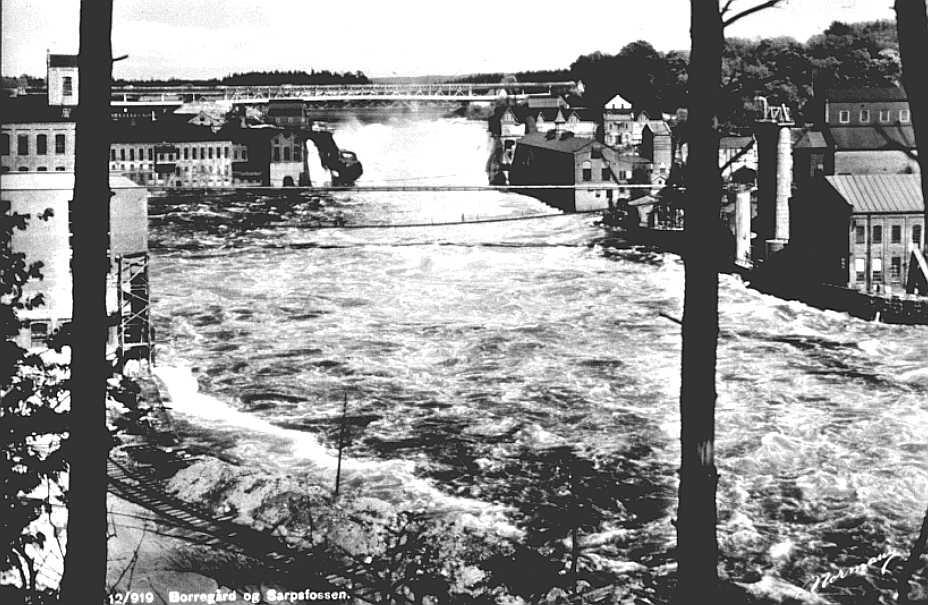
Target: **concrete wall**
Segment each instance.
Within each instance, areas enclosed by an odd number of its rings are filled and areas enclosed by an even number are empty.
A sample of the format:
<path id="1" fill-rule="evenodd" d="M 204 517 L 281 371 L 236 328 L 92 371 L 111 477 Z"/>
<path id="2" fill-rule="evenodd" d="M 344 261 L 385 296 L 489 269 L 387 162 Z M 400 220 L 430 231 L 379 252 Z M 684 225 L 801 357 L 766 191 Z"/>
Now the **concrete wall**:
<path id="1" fill-rule="evenodd" d="M 5 172 L 27 172 L 45 171 L 52 172 L 59 171 L 72 172 L 74 168 L 75 136 L 75 122 L 49 122 L 47 123 L 27 123 L 3 124 L 0 128 L 0 134 L 9 136 L 9 154 L 0 155 L 0 171 Z M 19 147 L 18 143 L 20 135 L 26 137 L 28 152 L 22 155 L 18 153 Z M 38 135 L 45 135 L 46 149 L 44 154 L 38 154 Z M 62 153 L 57 153 L 56 136 L 63 136 L 65 145 Z"/>

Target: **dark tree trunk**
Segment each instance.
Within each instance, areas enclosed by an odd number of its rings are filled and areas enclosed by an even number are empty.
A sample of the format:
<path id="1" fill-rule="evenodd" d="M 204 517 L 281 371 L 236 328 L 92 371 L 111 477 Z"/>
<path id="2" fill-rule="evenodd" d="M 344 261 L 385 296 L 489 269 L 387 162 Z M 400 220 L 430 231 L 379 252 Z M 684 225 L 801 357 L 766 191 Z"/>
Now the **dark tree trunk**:
<path id="1" fill-rule="evenodd" d="M 924 77 L 924 62 L 928 56 L 928 8 L 925 0 L 896 0 L 895 5 L 899 45 L 902 62 L 902 80 L 907 92 L 919 161 L 923 197 L 928 201 L 928 82 Z M 928 227 L 928 204 L 926 204 L 922 243 L 924 248 L 928 250 L 928 238 L 924 234 Z"/>
<path id="2" fill-rule="evenodd" d="M 688 92 L 689 104 L 688 129 L 687 204 L 685 212 L 685 290 L 682 337 L 681 392 L 680 400 L 682 457 L 681 461 L 677 526 L 678 586 L 676 603 L 710 603 L 717 588 L 716 490 L 717 476 L 714 460 L 714 418 L 716 399 L 716 367 L 718 324 L 718 309 L 719 209 L 722 184 L 718 161 L 719 141 L 716 128 L 716 110 L 720 98 L 723 25 L 718 3 L 714 1 L 691 0 L 691 25 L 692 47 L 689 68 Z"/>
<path id="3" fill-rule="evenodd" d="M 111 35 L 112 0 L 83 0 L 81 4 L 77 123 L 76 128 L 75 184 L 72 214 L 73 338 L 71 368 L 71 403 L 69 449 L 69 473 L 67 546 L 61 590 L 63 603 L 101 603 L 105 600 L 107 557 L 106 491 L 107 487 L 106 463 L 109 446 L 105 415 L 106 380 L 109 374 L 106 359 L 107 312 L 105 304 L 110 204 L 108 161 L 110 142 L 109 111 L 112 63 Z"/>
<path id="4" fill-rule="evenodd" d="M 902 79 L 907 92 L 919 161 L 923 199 L 925 203 L 925 218 L 922 239 L 923 250 L 928 251 L 928 83 L 923 74 L 924 62 L 928 54 L 928 7 L 925 0 L 895 0 L 898 37 L 902 62 Z M 926 510 L 920 532 L 912 548 L 909 559 L 903 569 L 899 581 L 899 603 L 908 603 L 909 580 L 916 570 L 928 543 L 928 510 Z"/>

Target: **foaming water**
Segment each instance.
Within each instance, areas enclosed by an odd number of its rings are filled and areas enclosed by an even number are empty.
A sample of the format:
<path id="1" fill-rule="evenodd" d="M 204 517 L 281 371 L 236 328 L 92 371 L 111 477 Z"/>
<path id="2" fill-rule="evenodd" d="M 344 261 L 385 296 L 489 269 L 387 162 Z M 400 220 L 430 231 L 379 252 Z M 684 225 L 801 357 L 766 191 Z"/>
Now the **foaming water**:
<path id="1" fill-rule="evenodd" d="M 679 258 L 640 250 L 604 248 L 590 217 L 578 216 L 452 227 L 360 230 L 314 229 L 339 212 L 350 223 L 383 224 L 552 212 L 533 198 L 500 192 L 344 193 L 317 199 L 200 198 L 195 203 L 153 199 L 152 285 L 160 361 L 193 370 L 166 375 L 187 403 L 172 404 L 196 423 L 232 434 L 220 444 L 246 462 L 296 472 L 310 465 L 331 475 L 344 397 L 349 396 L 347 462 L 352 488 L 408 504 L 490 511 L 525 529 L 565 486 L 564 468 L 583 479 L 582 497 L 600 514 L 583 539 L 601 560 L 633 560 L 657 567 L 672 557 L 676 470 L 679 463 L 679 326 L 662 315 L 682 315 L 683 271 Z M 733 277 L 721 277 L 717 425 L 720 537 L 725 564 L 733 574 L 772 569 L 801 585 L 836 565 L 849 565 L 910 543 L 928 492 L 928 328 L 878 325 L 756 293 Z M 368 184 L 391 181 L 473 184 L 483 182 L 488 139 L 483 125 L 460 119 L 347 126 L 335 135 L 340 144 L 359 153 Z"/>

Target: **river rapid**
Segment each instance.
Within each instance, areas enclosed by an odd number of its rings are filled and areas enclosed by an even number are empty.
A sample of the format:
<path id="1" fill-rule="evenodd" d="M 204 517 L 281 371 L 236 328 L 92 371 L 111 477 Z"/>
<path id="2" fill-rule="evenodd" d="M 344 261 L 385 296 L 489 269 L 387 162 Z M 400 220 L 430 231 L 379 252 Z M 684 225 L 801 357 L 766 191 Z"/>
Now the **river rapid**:
<path id="1" fill-rule="evenodd" d="M 152 281 L 159 375 L 165 381 L 187 443 L 251 466 L 332 481 L 343 399 L 349 402 L 344 487 L 404 506 L 463 511 L 488 531 L 529 537 L 544 519 L 542 502 L 555 502 L 565 489 L 588 510 L 582 529 L 591 561 L 603 568 L 633 562 L 655 570 L 673 561 L 676 473 L 679 457 L 679 325 L 661 316 L 682 314 L 683 268 L 678 257 L 607 245 L 590 215 L 446 227 L 317 230 L 338 215 L 349 225 L 411 223 L 551 213 L 551 209 L 529 197 L 499 192 L 430 192 L 426 193 L 336 193 L 332 197 L 187 194 L 151 200 Z M 719 537 L 725 568 L 736 580 L 771 572 L 808 587 L 822 574 L 858 564 L 871 557 L 908 551 L 928 498 L 928 329 L 870 323 L 756 293 L 731 276 L 721 276 L 718 383 Z M 340 146 L 357 152 L 366 170 L 359 184 L 483 184 L 490 145 L 484 124 L 458 118 L 340 125 L 334 135 Z M 875 568 L 865 577 L 850 577 L 822 591 L 845 603 L 886 600 L 892 581 Z"/>

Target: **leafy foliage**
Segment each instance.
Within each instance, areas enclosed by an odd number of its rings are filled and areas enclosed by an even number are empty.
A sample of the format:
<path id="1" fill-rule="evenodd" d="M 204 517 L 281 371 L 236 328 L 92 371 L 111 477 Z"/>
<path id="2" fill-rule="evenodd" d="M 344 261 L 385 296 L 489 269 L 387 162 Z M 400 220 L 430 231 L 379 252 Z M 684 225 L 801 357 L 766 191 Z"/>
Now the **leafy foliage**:
<path id="1" fill-rule="evenodd" d="M 25 228 L 29 217 L 11 212 L 9 202 L 4 202 L 0 219 L 0 343 L 0 448 L 2 475 L 0 479 L 0 501 L 4 522 L 0 528 L 0 541 L 4 546 L 0 559 L 0 572 L 18 572 L 23 589 L 35 601 L 40 593 L 49 596 L 36 585 L 37 570 L 30 551 L 33 547 L 41 548 L 48 537 L 30 526 L 44 514 L 51 514 L 52 502 L 30 497 L 41 486 L 58 482 L 66 468 L 63 448 L 57 447 L 67 430 L 67 416 L 64 408 L 67 385 L 66 374 L 61 367 L 47 363 L 38 355 L 27 352 L 11 339 L 18 335 L 21 324 L 17 316 L 18 311 L 34 308 L 42 304 L 41 295 L 23 299 L 23 287 L 29 280 L 40 278 L 41 263 L 27 264 L 23 253 L 14 253 L 11 246 L 13 231 Z M 39 219 L 47 219 L 50 213 L 46 212 Z"/>

